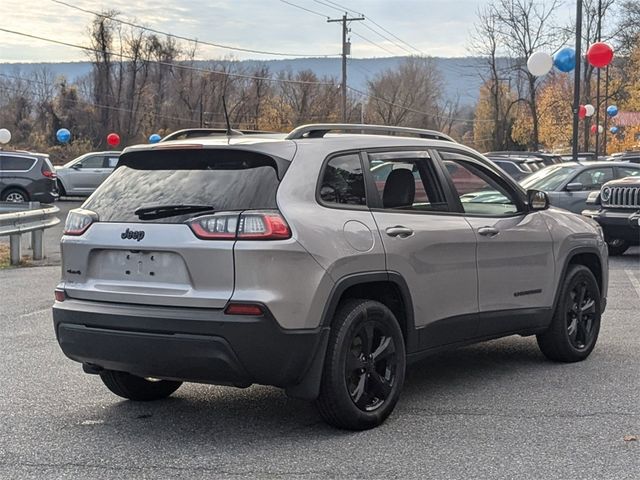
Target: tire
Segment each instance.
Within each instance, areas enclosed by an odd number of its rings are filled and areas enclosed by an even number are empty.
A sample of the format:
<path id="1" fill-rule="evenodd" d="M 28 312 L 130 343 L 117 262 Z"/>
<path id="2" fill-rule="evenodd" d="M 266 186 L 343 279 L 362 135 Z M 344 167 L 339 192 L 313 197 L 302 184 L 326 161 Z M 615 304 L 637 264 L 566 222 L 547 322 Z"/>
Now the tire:
<path id="1" fill-rule="evenodd" d="M 601 320 L 601 299 L 598 284 L 592 272 L 586 267 L 582 265 L 571 265 L 562 284 L 559 300 L 550 327 L 541 334 L 537 335 L 537 341 L 540 349 L 545 356 L 551 360 L 561 362 L 577 362 L 587 358 L 595 346 L 599 332 Z"/>
<path id="2" fill-rule="evenodd" d="M 3 201 L 20 203 L 19 202 L 29 202 L 29 196 L 24 190 L 17 188 L 9 188 L 2 192 L 2 196 L 0 198 Z"/>
<path id="3" fill-rule="evenodd" d="M 62 183 L 58 178 L 57 182 L 57 186 L 59 194 L 60 197 L 65 196 L 67 195 L 66 191 Z"/>
<path id="4" fill-rule="evenodd" d="M 99 374 L 103 382 L 111 392 L 119 396 L 130 400 L 139 401 L 148 401 L 162 399 L 168 397 L 180 387 L 182 383 L 178 381 L 156 380 L 149 380 L 123 372 L 105 370 Z"/>
<path id="5" fill-rule="evenodd" d="M 398 400 L 403 384 L 406 366 L 405 346 L 401 329 L 393 313 L 384 305 L 376 301 L 359 299 L 346 301 L 338 309 L 333 321 L 325 361 L 319 396 L 316 403 L 321 416 L 328 423 L 339 428 L 351 430 L 366 430 L 380 425 L 389 416 Z"/>
<path id="6" fill-rule="evenodd" d="M 618 239 L 612 239 L 607 241 L 608 250 L 609 256 L 618 256 L 623 255 L 627 251 L 630 246 L 628 242 L 624 240 Z"/>

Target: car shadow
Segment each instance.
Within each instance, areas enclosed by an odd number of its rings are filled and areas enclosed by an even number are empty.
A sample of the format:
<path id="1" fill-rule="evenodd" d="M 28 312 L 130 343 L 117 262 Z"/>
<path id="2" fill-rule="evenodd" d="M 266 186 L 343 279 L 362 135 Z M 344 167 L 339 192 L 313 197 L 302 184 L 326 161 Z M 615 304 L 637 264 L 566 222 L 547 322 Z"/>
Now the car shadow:
<path id="1" fill-rule="evenodd" d="M 202 385 L 186 384 L 169 399 L 153 402 L 135 402 L 114 400 L 100 411 L 100 417 L 104 424 L 114 426 L 119 431 L 126 430 L 127 438 L 139 438 L 142 442 L 150 435 L 168 435 L 174 441 L 187 443 L 204 441 L 212 435 L 219 441 L 239 442 L 254 442 L 276 437 L 293 439 L 306 436 L 311 432 L 318 438 L 332 438 L 359 434 L 334 429 L 324 424 L 312 403 L 286 397 L 281 389 L 263 386 L 253 386 L 247 389 Z M 432 355 L 408 367 L 404 388 L 398 407 L 419 403 L 428 404 L 431 399 L 459 396 L 461 385 L 466 389 L 473 389 L 489 381 L 497 382 L 501 376 L 527 375 L 527 371 L 539 369 L 541 364 L 549 364 L 539 352 L 534 343 L 514 337 Z"/>

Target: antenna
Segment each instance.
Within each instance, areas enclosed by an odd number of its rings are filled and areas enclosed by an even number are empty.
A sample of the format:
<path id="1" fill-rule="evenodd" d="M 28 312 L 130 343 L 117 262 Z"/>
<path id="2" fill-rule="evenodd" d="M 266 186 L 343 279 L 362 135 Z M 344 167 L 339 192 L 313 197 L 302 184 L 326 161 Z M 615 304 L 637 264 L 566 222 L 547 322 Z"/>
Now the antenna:
<path id="1" fill-rule="evenodd" d="M 223 94 L 222 98 L 224 113 L 226 125 L 227 126 L 226 135 L 229 136 L 233 135 L 233 132 L 231 127 L 228 113 L 226 105 L 226 100 L 224 95 Z"/>

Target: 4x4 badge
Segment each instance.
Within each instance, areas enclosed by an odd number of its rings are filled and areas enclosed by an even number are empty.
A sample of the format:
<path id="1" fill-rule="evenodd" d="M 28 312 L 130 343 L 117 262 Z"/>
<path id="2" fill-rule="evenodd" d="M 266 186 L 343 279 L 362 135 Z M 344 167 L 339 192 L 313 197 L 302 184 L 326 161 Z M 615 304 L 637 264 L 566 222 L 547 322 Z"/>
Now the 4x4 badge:
<path id="1" fill-rule="evenodd" d="M 134 239 L 139 242 L 143 239 L 145 235 L 145 231 L 134 231 L 127 228 L 121 235 L 122 240 L 123 239 Z"/>

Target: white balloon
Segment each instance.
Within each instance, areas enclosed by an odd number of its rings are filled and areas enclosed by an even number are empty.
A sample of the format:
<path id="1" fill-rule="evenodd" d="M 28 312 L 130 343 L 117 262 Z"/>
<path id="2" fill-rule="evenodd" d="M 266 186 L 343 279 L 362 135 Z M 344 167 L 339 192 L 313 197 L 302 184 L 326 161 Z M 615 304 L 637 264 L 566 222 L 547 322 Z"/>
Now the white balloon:
<path id="1" fill-rule="evenodd" d="M 11 134 L 9 130 L 2 128 L 4 129 L 0 129 L 0 144 L 7 144 L 11 139 Z"/>
<path id="2" fill-rule="evenodd" d="M 587 117 L 591 117 L 595 112 L 595 110 L 594 106 L 590 104 L 586 104 L 585 107 L 586 111 L 586 115 Z"/>
<path id="3" fill-rule="evenodd" d="M 601 135 L 604 131 L 604 127 L 601 125 L 599 125 L 598 127 L 598 131 Z"/>
<path id="4" fill-rule="evenodd" d="M 535 76 L 542 76 L 548 73 L 551 69 L 553 65 L 553 58 L 548 53 L 542 52 L 534 52 L 529 58 L 527 62 L 527 67 L 530 73 Z"/>

